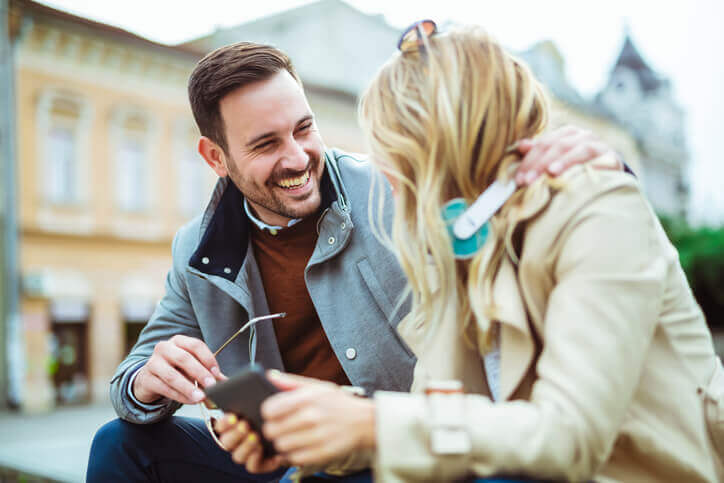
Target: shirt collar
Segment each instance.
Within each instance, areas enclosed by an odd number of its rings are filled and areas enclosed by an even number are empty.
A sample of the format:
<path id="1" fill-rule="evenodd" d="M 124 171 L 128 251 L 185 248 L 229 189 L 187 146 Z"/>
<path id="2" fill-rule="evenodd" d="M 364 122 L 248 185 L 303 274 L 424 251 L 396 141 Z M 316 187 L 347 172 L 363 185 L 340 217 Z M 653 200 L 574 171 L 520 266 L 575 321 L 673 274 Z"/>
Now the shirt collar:
<path id="1" fill-rule="evenodd" d="M 254 215 L 250 207 L 246 198 L 244 198 L 243 203 L 244 209 L 246 214 L 250 221 L 256 225 L 259 229 L 268 231 L 274 236 L 278 231 L 287 227 L 290 227 L 299 222 L 302 221 L 302 218 L 293 219 L 289 221 L 286 227 L 270 225 L 264 222 Z"/>

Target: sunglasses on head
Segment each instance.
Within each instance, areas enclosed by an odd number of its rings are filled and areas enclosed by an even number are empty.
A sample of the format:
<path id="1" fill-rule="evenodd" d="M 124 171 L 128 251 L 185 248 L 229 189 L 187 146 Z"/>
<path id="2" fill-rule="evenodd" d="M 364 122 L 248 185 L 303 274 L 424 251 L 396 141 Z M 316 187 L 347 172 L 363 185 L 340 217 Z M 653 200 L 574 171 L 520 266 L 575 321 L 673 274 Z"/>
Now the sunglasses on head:
<path id="1" fill-rule="evenodd" d="M 404 30 L 397 44 L 398 49 L 403 53 L 418 51 L 424 52 L 424 39 L 432 36 L 438 32 L 437 27 L 434 21 L 427 19 L 415 22 Z"/>

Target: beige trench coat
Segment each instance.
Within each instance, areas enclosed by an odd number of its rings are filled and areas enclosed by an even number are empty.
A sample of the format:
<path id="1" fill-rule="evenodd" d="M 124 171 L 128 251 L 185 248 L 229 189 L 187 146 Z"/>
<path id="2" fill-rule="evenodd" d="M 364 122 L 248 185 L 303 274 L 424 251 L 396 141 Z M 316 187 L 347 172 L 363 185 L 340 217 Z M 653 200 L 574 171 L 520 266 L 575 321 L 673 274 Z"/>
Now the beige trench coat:
<path id="1" fill-rule="evenodd" d="M 710 332 L 683 275 L 677 256 L 632 175 L 611 171 L 596 171 L 588 167 L 573 168 L 564 176 L 565 188 L 552 195 L 546 186 L 539 186 L 536 199 L 523 208 L 520 220 L 524 240 L 517 246 L 508 240 L 517 257 L 507 256 L 493 286 L 500 313 L 501 371 L 499 403 L 491 402 L 480 353 L 462 341 L 457 327 L 413 327 L 404 320 L 398 331 L 418 355 L 413 394 L 381 392 L 376 393 L 378 449 L 374 458 L 375 481 L 448 481 L 468 475 L 484 476 L 509 473 L 578 481 L 724 481 L 724 374 L 714 352 Z M 468 454 L 436 455 L 431 451 L 429 402 L 419 391 L 427 379 L 461 379 L 466 393 L 461 410 L 472 447 Z"/>

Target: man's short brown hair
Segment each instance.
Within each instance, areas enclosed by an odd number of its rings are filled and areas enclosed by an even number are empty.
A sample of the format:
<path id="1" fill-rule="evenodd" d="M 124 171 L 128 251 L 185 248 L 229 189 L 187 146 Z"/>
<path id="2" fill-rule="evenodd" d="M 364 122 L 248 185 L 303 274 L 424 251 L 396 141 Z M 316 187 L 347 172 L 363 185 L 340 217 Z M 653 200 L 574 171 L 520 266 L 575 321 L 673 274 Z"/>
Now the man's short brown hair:
<path id="1" fill-rule="evenodd" d="M 189 78 L 188 93 L 193 115 L 201 133 L 216 143 L 227 153 L 228 147 L 223 120 L 220 113 L 219 102 L 226 94 L 240 87 L 256 82 L 266 80 L 282 70 L 286 70 L 301 84 L 300 80 L 288 56 L 274 47 L 250 42 L 240 42 L 216 49 L 200 60 Z"/>

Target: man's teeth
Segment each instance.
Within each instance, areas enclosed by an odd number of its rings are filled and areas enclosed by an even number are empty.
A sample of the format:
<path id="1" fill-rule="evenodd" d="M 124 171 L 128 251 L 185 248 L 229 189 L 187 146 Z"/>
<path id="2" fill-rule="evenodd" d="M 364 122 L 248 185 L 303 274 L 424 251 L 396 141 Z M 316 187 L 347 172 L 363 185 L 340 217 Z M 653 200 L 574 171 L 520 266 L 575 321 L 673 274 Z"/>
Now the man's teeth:
<path id="1" fill-rule="evenodd" d="M 293 188 L 305 185 L 309 178 L 309 170 L 301 176 L 294 178 L 290 178 L 280 181 L 278 185 L 285 188 Z"/>

